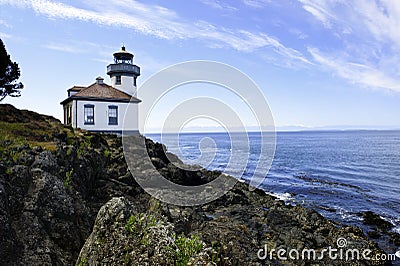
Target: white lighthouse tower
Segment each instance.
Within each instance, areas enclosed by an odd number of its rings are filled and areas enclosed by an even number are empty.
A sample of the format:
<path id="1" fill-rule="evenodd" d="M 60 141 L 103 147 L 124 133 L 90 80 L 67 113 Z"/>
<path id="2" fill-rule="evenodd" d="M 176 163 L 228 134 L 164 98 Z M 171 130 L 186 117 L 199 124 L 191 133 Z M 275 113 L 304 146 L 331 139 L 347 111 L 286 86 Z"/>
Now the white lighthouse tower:
<path id="1" fill-rule="evenodd" d="M 107 65 L 107 73 L 111 79 L 111 85 L 115 88 L 135 97 L 137 96 L 137 92 L 136 81 L 138 76 L 140 76 L 140 67 L 134 64 L 133 63 L 133 59 L 134 55 L 126 51 L 125 46 L 122 46 L 121 51 L 115 52 L 114 55 L 114 64 Z"/>

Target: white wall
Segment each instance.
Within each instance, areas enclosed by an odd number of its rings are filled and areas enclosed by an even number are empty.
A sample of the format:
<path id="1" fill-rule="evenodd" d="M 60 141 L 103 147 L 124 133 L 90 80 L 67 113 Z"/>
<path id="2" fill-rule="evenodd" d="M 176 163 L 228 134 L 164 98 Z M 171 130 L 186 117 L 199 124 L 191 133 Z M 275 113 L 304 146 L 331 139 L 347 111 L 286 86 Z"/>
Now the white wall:
<path id="1" fill-rule="evenodd" d="M 75 115 L 76 105 L 76 101 L 73 100 L 71 103 L 72 105 L 72 127 L 75 128 L 76 128 L 76 119 Z"/>
<path id="2" fill-rule="evenodd" d="M 101 131 L 138 131 L 138 103 L 127 103 L 107 102 L 85 101 L 77 101 L 77 122 L 76 126 L 74 121 L 75 115 L 75 105 L 73 105 L 73 111 L 74 115 L 73 120 L 73 126 L 79 128 L 88 130 Z M 84 104 L 94 104 L 94 125 L 84 125 Z M 108 106 L 111 105 L 118 106 L 118 125 L 108 125 Z M 123 126 L 124 118 L 128 105 L 131 105 L 128 110 L 127 118 Z"/>
<path id="3" fill-rule="evenodd" d="M 117 89 L 136 97 L 137 95 L 137 89 L 135 85 L 134 87 L 134 77 L 128 76 L 121 76 L 121 84 L 119 85 L 116 84 L 116 76 L 113 76 L 111 79 L 111 86 L 112 86 Z"/>

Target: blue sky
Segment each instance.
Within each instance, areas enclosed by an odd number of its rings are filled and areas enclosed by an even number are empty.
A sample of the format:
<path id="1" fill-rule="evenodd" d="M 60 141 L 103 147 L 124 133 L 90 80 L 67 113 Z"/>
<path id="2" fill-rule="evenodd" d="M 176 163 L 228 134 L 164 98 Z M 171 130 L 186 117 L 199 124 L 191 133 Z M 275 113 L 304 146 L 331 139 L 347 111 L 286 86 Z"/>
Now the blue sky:
<path id="1" fill-rule="evenodd" d="M 287 0 L 283 1 L 259 0 L 220 1 L 214 0 L 170 1 L 97 0 L 73 1 L 38 0 L 0 0 L 0 36 L 12 58 L 19 63 L 25 88 L 20 98 L 4 100 L 20 108 L 28 109 L 62 118 L 62 108 L 59 103 L 66 97 L 66 90 L 74 85 L 90 85 L 98 75 L 106 77 L 106 65 L 112 62 L 112 54 L 123 44 L 135 54 L 135 63 L 142 68 L 142 75 L 138 80 L 139 85 L 156 72 L 170 65 L 189 60 L 212 60 L 232 65 L 245 73 L 255 81 L 266 96 L 278 127 L 297 125 L 312 127 L 328 126 L 359 127 L 371 126 L 381 128 L 393 127 L 400 128 L 400 1 L 381 1 Z M 218 96 L 211 87 L 203 90 L 213 96 Z M 227 95 L 225 100 L 235 102 L 234 95 Z"/>

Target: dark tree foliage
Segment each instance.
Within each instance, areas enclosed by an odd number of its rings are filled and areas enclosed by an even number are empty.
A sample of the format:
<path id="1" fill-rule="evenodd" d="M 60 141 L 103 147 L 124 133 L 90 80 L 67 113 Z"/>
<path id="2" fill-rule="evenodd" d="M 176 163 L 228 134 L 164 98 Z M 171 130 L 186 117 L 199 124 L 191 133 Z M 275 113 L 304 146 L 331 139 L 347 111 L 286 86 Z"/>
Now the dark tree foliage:
<path id="1" fill-rule="evenodd" d="M 20 97 L 20 90 L 22 90 L 24 86 L 21 82 L 16 83 L 20 76 L 20 71 L 19 67 L 17 63 L 11 61 L 10 55 L 8 55 L 4 44 L 0 38 L 0 102 L 7 96 L 16 97 Z"/>

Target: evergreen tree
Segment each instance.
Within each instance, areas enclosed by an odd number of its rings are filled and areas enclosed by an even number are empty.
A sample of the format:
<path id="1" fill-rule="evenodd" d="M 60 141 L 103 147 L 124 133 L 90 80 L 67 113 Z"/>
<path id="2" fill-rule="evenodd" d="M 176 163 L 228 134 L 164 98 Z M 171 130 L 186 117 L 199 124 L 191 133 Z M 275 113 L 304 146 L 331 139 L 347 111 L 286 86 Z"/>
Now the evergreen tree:
<path id="1" fill-rule="evenodd" d="M 16 97 L 20 97 L 20 90 L 22 90 L 24 86 L 21 82 L 16 83 L 20 76 L 20 71 L 19 67 L 17 63 L 11 61 L 10 55 L 8 55 L 4 44 L 0 38 L 0 102 L 7 96 Z"/>

